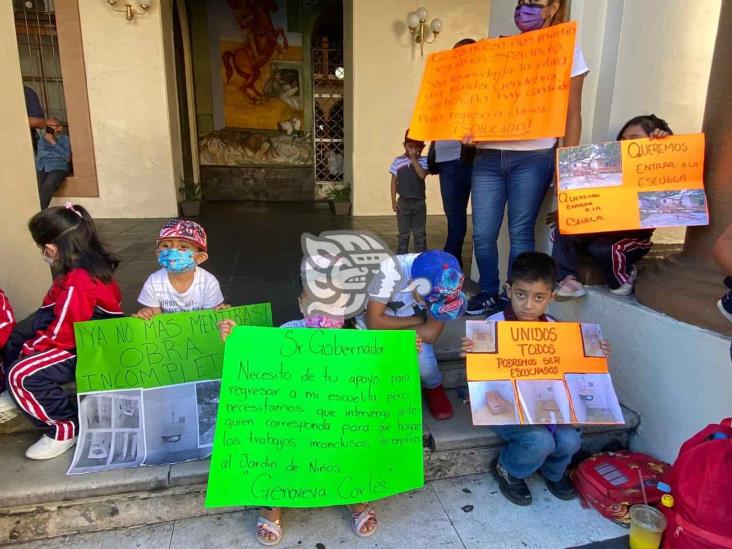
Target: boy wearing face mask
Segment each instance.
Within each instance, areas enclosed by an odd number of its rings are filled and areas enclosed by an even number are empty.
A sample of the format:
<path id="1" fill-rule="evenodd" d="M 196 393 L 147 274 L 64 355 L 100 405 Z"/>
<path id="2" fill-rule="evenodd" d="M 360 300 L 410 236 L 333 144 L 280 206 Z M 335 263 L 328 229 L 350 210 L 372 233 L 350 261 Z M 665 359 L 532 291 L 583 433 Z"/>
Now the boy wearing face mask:
<path id="1" fill-rule="evenodd" d="M 138 302 L 145 307 L 132 316 L 148 320 L 157 314 L 193 311 L 205 309 L 220 309 L 226 307 L 217 279 L 210 273 L 199 266 L 208 258 L 206 233 L 202 226 L 191 220 L 170 220 L 161 230 L 157 242 L 157 257 L 161 269 L 151 274 L 146 281 L 138 297 Z"/>

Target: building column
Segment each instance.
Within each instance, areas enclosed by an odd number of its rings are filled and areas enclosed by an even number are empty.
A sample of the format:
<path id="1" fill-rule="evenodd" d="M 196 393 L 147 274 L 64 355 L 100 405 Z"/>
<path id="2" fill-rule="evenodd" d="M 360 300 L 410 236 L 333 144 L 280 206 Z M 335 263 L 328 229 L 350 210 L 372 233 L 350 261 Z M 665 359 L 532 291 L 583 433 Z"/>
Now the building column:
<path id="1" fill-rule="evenodd" d="M 714 262 L 711 251 L 716 240 L 732 220 L 732 111 L 729 106 L 732 95 L 732 73 L 729 69 L 729 61 L 732 57 L 732 2 L 722 2 L 719 24 L 707 94 L 703 131 L 706 135 L 706 145 L 704 179 L 710 214 L 710 225 L 703 227 L 689 227 L 682 252 L 644 270 L 638 280 L 635 292 L 639 302 L 682 321 L 719 332 L 728 335 L 732 335 L 732 325 L 716 310 L 716 302 L 726 290 L 721 281 L 725 274 Z"/>

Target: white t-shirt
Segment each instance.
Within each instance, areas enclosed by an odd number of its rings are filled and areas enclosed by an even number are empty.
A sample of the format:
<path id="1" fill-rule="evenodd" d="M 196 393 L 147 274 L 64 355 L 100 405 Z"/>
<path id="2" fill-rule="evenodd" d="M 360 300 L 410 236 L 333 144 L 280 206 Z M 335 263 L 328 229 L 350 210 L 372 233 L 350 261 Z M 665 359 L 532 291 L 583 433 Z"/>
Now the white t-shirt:
<path id="1" fill-rule="evenodd" d="M 212 274 L 197 266 L 191 286 L 183 293 L 178 293 L 171 283 L 166 270 L 162 268 L 149 276 L 145 282 L 137 300 L 141 304 L 147 307 L 160 307 L 164 313 L 184 312 L 214 308 L 224 302 L 224 298 L 217 280 Z"/>
<path id="2" fill-rule="evenodd" d="M 367 289 L 368 299 L 382 303 L 402 303 L 397 309 L 387 308 L 385 312 L 387 316 L 407 317 L 415 315 L 415 306 L 420 307 L 412 290 L 405 290 L 412 280 L 411 268 L 419 253 L 395 255 L 396 265 L 390 258 L 381 263 L 379 273 L 371 282 Z M 360 328 L 366 328 L 365 313 L 363 313 L 356 318 L 356 325 Z M 394 284 L 385 298 L 386 292 L 382 290 L 382 284 Z M 401 278 L 397 283 L 393 282 L 398 276 Z"/>
<path id="3" fill-rule="evenodd" d="M 478 149 L 492 149 L 522 151 L 548 149 L 553 148 L 557 141 L 556 137 L 545 138 L 526 140 L 498 141 L 481 141 L 476 144 Z M 590 72 L 577 40 L 575 42 L 573 61 L 571 72 L 571 77 L 578 76 Z"/>

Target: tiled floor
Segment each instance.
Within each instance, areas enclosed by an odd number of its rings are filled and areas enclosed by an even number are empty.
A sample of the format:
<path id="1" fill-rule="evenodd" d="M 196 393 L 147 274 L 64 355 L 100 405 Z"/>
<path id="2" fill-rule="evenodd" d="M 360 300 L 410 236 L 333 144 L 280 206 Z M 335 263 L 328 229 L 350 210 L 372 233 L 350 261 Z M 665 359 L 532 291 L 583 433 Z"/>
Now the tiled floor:
<path id="1" fill-rule="evenodd" d="M 272 302 L 275 325 L 297 317 L 298 276 L 302 255 L 300 239 L 302 232 L 318 234 L 324 231 L 340 229 L 363 229 L 372 231 L 384 239 L 393 250 L 396 246 L 396 221 L 394 216 L 376 217 L 349 217 L 332 215 L 326 205 L 307 203 L 281 203 L 214 202 L 203 205 L 201 215 L 197 220 L 207 230 L 209 246 L 209 260 L 202 266 L 217 277 L 227 301 L 233 304 L 243 304 L 267 301 Z M 137 309 L 136 298 L 146 277 L 157 268 L 155 256 L 155 239 L 165 219 L 123 219 L 96 221 L 103 239 L 123 259 L 116 276 L 124 295 L 124 312 L 131 313 Z M 428 246 L 441 249 L 446 235 L 446 222 L 444 216 L 428 216 Z M 469 231 L 464 252 L 464 260 L 469 273 L 472 243 Z"/>
<path id="2" fill-rule="evenodd" d="M 207 230 L 209 242 L 209 260 L 202 266 L 217 276 L 227 302 L 238 305 L 266 301 L 272 302 L 275 325 L 298 317 L 297 301 L 299 268 L 302 257 L 300 239 L 303 232 L 314 234 L 336 229 L 369 230 L 381 237 L 391 249 L 396 249 L 396 220 L 394 216 L 353 217 L 332 215 L 325 203 L 210 202 L 203 204 L 200 218 L 195 219 Z M 131 313 L 138 309 L 136 298 L 147 276 L 158 268 L 155 257 L 155 238 L 166 219 L 108 219 L 96 221 L 104 240 L 120 255 L 122 262 L 116 276 L 123 292 L 124 312 Z M 654 239 L 655 245 L 647 260 L 662 257 L 678 250 L 684 234 L 684 228 L 657 229 Z M 447 230 L 445 217 L 441 215 L 429 216 L 427 225 L 428 247 L 443 248 Z M 464 271 L 469 275 L 472 255 L 472 231 L 469 223 L 463 254 Z M 468 283 L 465 290 L 470 294 L 475 291 L 475 286 Z"/>
<path id="3" fill-rule="evenodd" d="M 373 537 L 359 541 L 350 530 L 344 506 L 313 509 L 286 509 L 283 514 L 283 541 L 278 547 L 292 549 L 318 548 L 431 549 L 438 547 L 461 549 L 560 549 L 568 547 L 586 547 L 590 549 L 628 549 L 627 531 L 604 518 L 595 510 L 582 508 L 578 500 L 561 501 L 551 496 L 540 479 L 532 478 L 529 482 L 535 501 L 530 507 L 519 507 L 508 502 L 499 492 L 496 481 L 488 475 L 470 475 L 461 477 L 428 482 L 423 489 L 403 493 L 374 503 L 379 519 L 379 529 Z M 18 549 L 100 549 L 115 547 L 210 549 L 238 547 L 249 548 L 261 547 L 255 539 L 254 526 L 258 510 L 250 509 L 223 514 L 191 518 L 145 526 L 69 536 L 17 545 Z"/>

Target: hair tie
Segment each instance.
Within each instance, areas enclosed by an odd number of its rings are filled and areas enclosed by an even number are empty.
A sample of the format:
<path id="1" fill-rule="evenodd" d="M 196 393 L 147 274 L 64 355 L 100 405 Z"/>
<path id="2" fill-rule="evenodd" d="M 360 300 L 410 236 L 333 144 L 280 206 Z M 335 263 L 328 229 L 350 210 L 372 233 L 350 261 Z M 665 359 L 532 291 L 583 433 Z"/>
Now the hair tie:
<path id="1" fill-rule="evenodd" d="M 69 201 L 66 201 L 64 205 L 65 208 L 72 211 L 74 213 L 80 218 L 84 219 L 83 218 L 82 214 L 77 210 L 75 209 L 73 204 Z"/>

